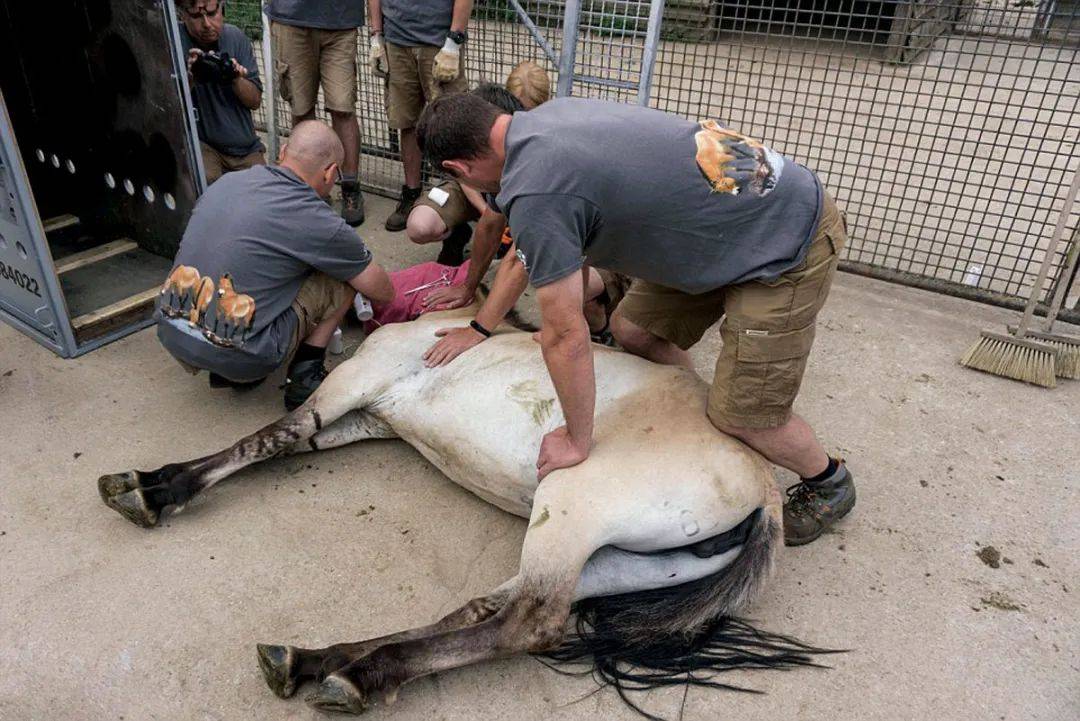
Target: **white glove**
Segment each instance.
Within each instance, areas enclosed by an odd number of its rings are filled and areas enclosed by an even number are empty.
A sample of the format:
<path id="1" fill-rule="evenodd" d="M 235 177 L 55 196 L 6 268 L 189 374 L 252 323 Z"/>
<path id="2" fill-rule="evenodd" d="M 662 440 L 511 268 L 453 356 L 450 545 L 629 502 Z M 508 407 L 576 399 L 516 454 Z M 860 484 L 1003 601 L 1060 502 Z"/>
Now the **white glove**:
<path id="1" fill-rule="evenodd" d="M 371 36 L 370 41 L 370 46 L 369 63 L 373 74 L 377 77 L 383 78 L 388 77 L 389 73 L 388 65 L 383 37 L 380 33 Z"/>
<path id="2" fill-rule="evenodd" d="M 449 38 L 446 38 L 444 45 L 434 58 L 433 77 L 437 82 L 452 82 L 459 76 L 460 45 Z"/>

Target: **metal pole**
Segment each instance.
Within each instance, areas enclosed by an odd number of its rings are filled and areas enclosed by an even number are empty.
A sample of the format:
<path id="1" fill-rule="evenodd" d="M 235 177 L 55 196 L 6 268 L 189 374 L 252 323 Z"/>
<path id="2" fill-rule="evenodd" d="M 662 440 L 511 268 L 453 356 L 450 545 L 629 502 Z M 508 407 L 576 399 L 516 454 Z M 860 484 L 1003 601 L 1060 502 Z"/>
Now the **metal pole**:
<path id="1" fill-rule="evenodd" d="M 189 141 L 188 152 L 193 169 L 197 196 L 205 192 L 207 186 L 205 170 L 198 136 L 197 113 L 191 93 L 188 77 L 186 58 L 183 53 L 179 33 L 179 23 L 173 3 L 166 2 L 161 5 L 165 14 L 166 32 L 170 34 L 171 51 L 175 73 L 174 79 L 178 85 L 182 103 L 186 107 L 187 115 L 186 121 Z"/>
<path id="2" fill-rule="evenodd" d="M 265 89 L 264 96 L 266 100 L 266 117 L 268 156 L 268 163 L 276 163 L 279 155 L 279 136 L 277 108 L 276 77 L 271 36 L 270 20 L 263 5 L 261 16 L 262 20 L 262 50 L 264 70 L 263 84 Z"/>
<path id="3" fill-rule="evenodd" d="M 1023 316 L 1015 336 L 1019 338 L 1023 338 L 1032 321 L 1036 306 L 1044 289 L 1043 287 L 1066 227 L 1073 205 L 1080 193 L 1080 167 L 1075 172 L 1054 232 L 1046 249 L 1044 259 L 1041 265 Z"/>
<path id="4" fill-rule="evenodd" d="M 558 64 L 554 50 L 543 36 L 527 12 L 520 4 L 517 0 L 509 0 L 509 2 L 517 14 L 522 23 L 543 51 L 545 55 L 552 64 Z"/>
<path id="5" fill-rule="evenodd" d="M 637 101 L 639 105 L 648 106 L 650 99 L 653 73 L 659 39 L 665 0 L 651 0 L 649 17 L 642 60 L 638 90 L 638 96 Z"/>
<path id="6" fill-rule="evenodd" d="M 564 13 L 563 34 L 556 97 L 566 97 L 570 95 L 572 89 L 576 59 L 576 49 L 581 6 L 580 0 L 566 0 Z"/>

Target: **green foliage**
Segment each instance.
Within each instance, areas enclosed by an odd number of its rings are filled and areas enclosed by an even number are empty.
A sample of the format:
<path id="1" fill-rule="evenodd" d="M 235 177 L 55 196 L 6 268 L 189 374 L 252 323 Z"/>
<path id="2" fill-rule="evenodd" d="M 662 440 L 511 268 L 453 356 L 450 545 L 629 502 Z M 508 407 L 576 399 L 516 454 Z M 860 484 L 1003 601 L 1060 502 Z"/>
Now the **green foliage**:
<path id="1" fill-rule="evenodd" d="M 260 40 L 262 35 L 261 0 L 225 0 L 225 13 L 226 21 L 237 26 L 247 34 L 252 40 Z"/>

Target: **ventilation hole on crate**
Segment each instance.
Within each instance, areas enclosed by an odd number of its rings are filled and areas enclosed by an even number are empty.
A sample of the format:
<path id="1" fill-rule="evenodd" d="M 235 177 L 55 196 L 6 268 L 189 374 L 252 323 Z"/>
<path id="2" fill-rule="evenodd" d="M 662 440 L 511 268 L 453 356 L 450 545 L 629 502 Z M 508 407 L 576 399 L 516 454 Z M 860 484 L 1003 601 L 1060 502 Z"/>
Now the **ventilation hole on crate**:
<path id="1" fill-rule="evenodd" d="M 27 253 L 25 248 L 21 242 L 16 242 L 16 249 L 18 253 L 22 259 L 27 259 Z"/>
<path id="2" fill-rule="evenodd" d="M 116 181 L 114 177 L 111 173 L 107 172 L 104 175 L 105 184 L 111 189 L 116 189 Z"/>
<path id="3" fill-rule="evenodd" d="M 46 156 L 42 149 L 37 149 L 35 155 L 39 162 L 45 162 Z"/>
<path id="4" fill-rule="evenodd" d="M 155 194 L 153 189 L 149 185 L 145 185 L 142 192 L 144 197 L 149 203 L 153 203 L 155 199 Z"/>
<path id="5" fill-rule="evenodd" d="M 135 192 L 135 187 L 133 183 L 130 179 L 125 179 L 123 182 L 124 189 L 129 195 L 134 196 Z"/>
<path id="6" fill-rule="evenodd" d="M 170 193 L 165 193 L 163 196 L 163 200 L 166 206 L 170 210 L 176 210 L 176 202 L 174 196 Z"/>
<path id="7" fill-rule="evenodd" d="M 72 160 L 68 159 L 65 163 L 65 166 L 69 174 L 76 174 L 76 166 Z"/>
<path id="8" fill-rule="evenodd" d="M 50 161 L 54 168 L 60 168 L 60 160 L 56 154 L 52 154 L 50 157 Z"/>
<path id="9" fill-rule="evenodd" d="M 0 235 L 0 250 L 6 250 L 8 246 L 7 241 L 1 233 Z"/>

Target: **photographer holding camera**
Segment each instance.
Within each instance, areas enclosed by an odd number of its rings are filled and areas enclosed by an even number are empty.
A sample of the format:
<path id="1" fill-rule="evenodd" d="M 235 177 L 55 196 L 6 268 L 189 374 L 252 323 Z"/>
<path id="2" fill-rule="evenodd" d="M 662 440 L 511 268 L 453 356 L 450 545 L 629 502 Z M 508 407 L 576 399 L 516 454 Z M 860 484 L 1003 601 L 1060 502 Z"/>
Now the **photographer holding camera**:
<path id="1" fill-rule="evenodd" d="M 207 183 L 212 184 L 225 173 L 265 164 L 264 147 L 255 132 L 251 111 L 261 105 L 262 89 L 251 41 L 238 27 L 224 22 L 224 0 L 177 0 L 183 25 L 180 32 L 183 47 L 186 52 L 192 98 L 196 109 L 198 130 Z"/>

